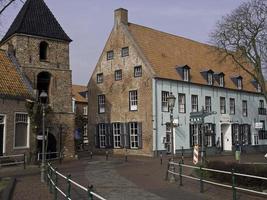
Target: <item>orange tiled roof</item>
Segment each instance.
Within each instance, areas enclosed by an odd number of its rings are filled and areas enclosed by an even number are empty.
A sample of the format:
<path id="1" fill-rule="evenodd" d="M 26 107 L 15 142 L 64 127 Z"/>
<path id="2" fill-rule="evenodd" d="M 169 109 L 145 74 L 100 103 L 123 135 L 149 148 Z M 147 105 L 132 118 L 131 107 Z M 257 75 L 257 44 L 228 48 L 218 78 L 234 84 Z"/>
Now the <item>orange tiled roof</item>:
<path id="1" fill-rule="evenodd" d="M 88 90 L 86 86 L 78 85 L 72 85 L 72 95 L 75 99 L 76 101 L 81 102 L 87 103 L 88 101 L 85 97 L 80 94 L 83 92 L 87 92 L 87 90 Z"/>
<path id="2" fill-rule="evenodd" d="M 5 51 L 0 50 L 0 96 L 9 97 L 22 98 L 26 99 L 27 98 L 32 99 L 31 93 L 30 92 L 22 76 L 18 70 L 19 70 L 17 67 L 11 60 L 8 56 Z"/>
<path id="3" fill-rule="evenodd" d="M 243 76 L 243 90 L 254 92 L 256 92 L 256 87 L 252 84 L 252 80 L 249 75 L 239 68 L 229 59 L 222 63 L 221 60 L 215 52 L 215 48 L 209 45 L 198 42 L 181 37 L 166 33 L 146 27 L 130 23 L 128 25 L 129 31 L 151 65 L 156 74 L 157 77 L 175 80 L 182 80 L 181 75 L 177 73 L 176 67 L 187 65 L 190 67 L 190 78 L 192 83 L 208 85 L 206 79 L 199 73 L 210 69 L 217 73 L 223 72 L 225 75 L 225 88 L 237 89 L 237 87 L 231 78 L 235 76 Z M 214 86 L 219 84 L 215 81 Z"/>

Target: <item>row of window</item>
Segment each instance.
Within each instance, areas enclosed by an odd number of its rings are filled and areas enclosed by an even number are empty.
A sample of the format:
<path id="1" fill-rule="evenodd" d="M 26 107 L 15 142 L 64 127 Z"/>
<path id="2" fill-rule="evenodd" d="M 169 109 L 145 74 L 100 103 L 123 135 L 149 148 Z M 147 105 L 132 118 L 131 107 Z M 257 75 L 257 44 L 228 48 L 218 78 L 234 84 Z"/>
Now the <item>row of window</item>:
<path id="1" fill-rule="evenodd" d="M 131 90 L 133 91 L 129 91 L 129 110 L 132 111 L 137 111 L 138 109 L 138 94 L 137 90 Z M 98 113 L 105 113 L 106 109 L 105 108 L 105 95 L 98 95 Z"/>
<path id="2" fill-rule="evenodd" d="M 142 75 L 142 66 L 135 66 L 134 69 L 134 77 L 141 77 Z M 123 74 L 122 76 L 122 71 L 120 68 L 119 70 L 115 70 L 114 75 L 115 82 L 116 81 L 122 80 Z M 103 83 L 104 79 L 103 73 L 99 73 L 98 72 L 97 77 L 96 79 L 98 84 L 101 83 Z"/>
<path id="3" fill-rule="evenodd" d="M 125 47 L 121 48 L 121 57 L 124 57 L 129 56 L 129 47 Z M 114 51 L 112 50 L 108 51 L 107 52 L 107 57 L 106 55 L 107 59 L 108 60 L 113 60 L 114 58 Z"/>
<path id="4" fill-rule="evenodd" d="M 238 145 L 236 144 L 242 145 L 250 145 L 251 143 L 251 129 L 250 125 L 246 124 L 232 124 L 232 145 Z M 217 145 L 219 146 L 221 145 L 219 139 L 216 143 L 218 144 L 215 144 L 215 138 L 216 134 L 215 130 L 215 124 L 208 123 L 204 125 L 204 132 L 205 136 L 204 138 L 205 142 L 205 146 L 210 147 Z M 202 146 L 202 124 L 190 124 L 190 145 L 191 147 L 198 144 Z M 255 144 L 257 143 L 256 141 Z"/>
<path id="5" fill-rule="evenodd" d="M 142 148 L 142 123 L 137 122 L 121 123 L 115 122 L 117 123 L 101 123 L 97 125 L 96 129 L 95 146 L 99 148 L 123 148 L 138 149 Z"/>
<path id="6" fill-rule="evenodd" d="M 28 148 L 29 146 L 29 119 L 28 114 L 24 113 L 15 113 L 15 122 L 14 139 L 14 143 L 13 147 L 16 148 Z M 3 132 L 6 125 L 5 122 L 5 116 L 1 115 L 0 118 L 0 130 L 1 128 L 0 132 Z"/>
<path id="7" fill-rule="evenodd" d="M 225 74 L 223 72 L 219 73 L 215 73 L 211 70 L 207 70 L 207 71 L 200 72 L 206 79 L 208 85 L 214 85 L 214 83 L 215 79 L 218 83 L 220 87 L 225 87 L 225 82 L 224 78 Z M 182 72 L 180 73 L 183 79 L 183 81 L 190 81 L 190 67 L 186 65 L 185 66 L 179 67 L 177 69 L 178 72 Z M 241 76 L 237 76 L 231 78 L 235 85 L 236 85 L 237 89 L 242 90 L 243 88 L 243 79 Z M 260 85 L 254 81 L 255 82 L 254 84 L 258 93 L 262 91 Z"/>
<path id="8" fill-rule="evenodd" d="M 179 113 L 186 113 L 186 95 L 183 93 L 179 93 L 178 96 L 178 109 Z M 167 99 L 169 95 L 169 92 L 165 91 L 162 91 L 162 111 L 164 112 L 168 112 L 168 103 Z M 197 112 L 199 107 L 198 102 L 198 95 L 191 95 L 191 112 Z M 211 112 L 212 110 L 212 100 L 210 96 L 205 96 L 205 109 L 207 112 Z M 220 97 L 220 113 L 222 114 L 226 114 L 226 98 L 224 97 Z M 234 115 L 235 113 L 235 100 L 234 98 L 230 98 L 229 100 L 229 104 L 230 112 L 229 114 Z M 242 102 L 242 115 L 245 117 L 249 116 L 248 115 L 248 111 L 247 102 L 248 101 L 244 100 Z M 264 102 L 265 101 L 261 100 L 259 102 L 259 107 L 260 109 L 264 109 Z"/>

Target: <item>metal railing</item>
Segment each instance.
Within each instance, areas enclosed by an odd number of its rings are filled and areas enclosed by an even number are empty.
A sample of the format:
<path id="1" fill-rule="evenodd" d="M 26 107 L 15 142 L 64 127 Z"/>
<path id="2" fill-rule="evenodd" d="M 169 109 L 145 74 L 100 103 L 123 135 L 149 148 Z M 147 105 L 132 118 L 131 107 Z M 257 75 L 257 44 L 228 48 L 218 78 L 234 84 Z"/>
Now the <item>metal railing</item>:
<path id="1" fill-rule="evenodd" d="M 267 192 L 263 192 L 245 188 L 236 186 L 236 178 L 237 176 L 253 178 L 267 181 L 267 177 L 263 177 L 252 175 L 237 173 L 232 170 L 231 172 L 227 171 L 212 169 L 199 166 L 200 167 L 183 164 L 181 161 L 179 163 L 171 162 L 168 163 L 168 167 L 167 174 L 168 176 L 168 173 L 173 174 L 180 177 L 179 178 L 181 187 L 183 184 L 183 177 L 198 181 L 200 182 L 200 192 L 203 193 L 204 191 L 204 183 L 206 183 L 214 185 L 232 189 L 233 196 L 233 200 L 236 200 L 236 191 L 238 190 L 256 194 L 263 195 L 267 197 Z M 227 174 L 232 176 L 232 183 L 231 185 L 220 183 L 213 181 L 204 179 L 204 171 L 209 171 L 223 174 Z M 189 168 L 196 169 L 200 171 L 200 176 L 199 178 L 188 175 L 183 174 L 183 168 Z M 179 173 L 175 172 L 175 168 L 174 167 L 174 171 L 171 171 L 169 167 L 171 165 L 178 166 L 179 170 Z"/>
<path id="2" fill-rule="evenodd" d="M 57 160 L 62 158 L 61 152 L 50 152 L 42 153 L 38 152 L 37 157 L 37 161 L 41 161 L 42 159 L 42 155 L 45 154 L 46 156 L 46 160 L 48 161 Z"/>
<path id="3" fill-rule="evenodd" d="M 71 179 L 71 175 L 70 174 L 66 176 L 57 171 L 57 169 L 53 167 L 52 167 L 51 163 L 48 163 L 46 173 L 47 171 L 47 184 L 49 187 L 50 192 L 54 194 L 54 198 L 55 200 L 58 199 L 58 192 L 67 199 L 70 200 L 71 200 L 71 187 L 72 185 L 78 188 L 87 193 L 87 196 L 89 200 L 98 199 L 103 200 L 107 200 L 101 196 L 93 191 L 93 186 L 88 186 L 87 188 L 79 184 Z M 59 187 L 58 182 L 59 178 L 61 178 L 66 181 L 67 187 L 67 191 L 66 193 Z"/>
<path id="4" fill-rule="evenodd" d="M 5 166 L 17 165 L 22 164 L 24 169 L 26 168 L 26 155 L 24 154 L 19 154 L 15 155 L 10 155 L 4 156 L 0 156 L 0 167 Z"/>

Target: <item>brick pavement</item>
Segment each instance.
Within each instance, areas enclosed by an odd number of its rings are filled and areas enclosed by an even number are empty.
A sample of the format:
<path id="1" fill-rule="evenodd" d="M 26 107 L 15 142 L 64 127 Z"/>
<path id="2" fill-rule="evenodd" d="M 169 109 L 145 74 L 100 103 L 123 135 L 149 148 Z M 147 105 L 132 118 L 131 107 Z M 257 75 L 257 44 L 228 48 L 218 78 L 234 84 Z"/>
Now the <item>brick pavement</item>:
<path id="1" fill-rule="evenodd" d="M 85 187 L 92 183 L 97 193 L 108 199 L 129 200 L 133 199 L 142 200 L 151 199 L 155 200 L 170 199 L 193 200 L 197 199 L 202 200 L 219 200 L 232 199 L 232 194 L 231 190 L 204 184 L 204 194 L 199 193 L 199 183 L 195 181 L 184 179 L 182 187 L 178 186 L 179 182 L 174 183 L 170 183 L 164 180 L 166 171 L 167 158 L 165 158 L 161 166 L 158 158 L 130 157 L 126 163 L 123 157 L 111 157 L 107 162 L 104 156 L 97 156 L 92 159 L 84 158 L 80 160 L 66 161 L 61 165 L 54 163 L 58 168 L 64 175 L 71 174 L 73 179 Z M 47 199 L 52 199 L 45 184 L 40 183 L 40 179 L 39 168 L 35 166 L 31 166 L 24 170 L 20 167 L 6 168 L 1 168 L 0 173 L 0 177 L 7 176 L 16 176 L 18 181 L 15 188 L 13 198 L 21 200 L 28 199 L 36 199 L 40 200 Z M 76 187 L 72 187 L 71 195 L 73 199 L 87 199 L 87 193 L 81 190 Z M 242 162 L 267 162 L 263 158 L 261 154 L 250 156 L 242 156 Z M 237 197 L 241 200 L 260 200 L 265 199 L 260 197 L 242 193 L 238 193 Z M 219 157 L 209 157 L 210 160 L 218 159 L 228 161 L 232 161 L 234 156 L 221 156 Z M 59 180 L 60 187 L 66 192 L 66 180 Z M 192 163 L 191 158 L 185 158 L 186 163 Z M 59 199 L 64 199 L 59 194 Z M 185 172 L 190 174 L 190 171 Z"/>

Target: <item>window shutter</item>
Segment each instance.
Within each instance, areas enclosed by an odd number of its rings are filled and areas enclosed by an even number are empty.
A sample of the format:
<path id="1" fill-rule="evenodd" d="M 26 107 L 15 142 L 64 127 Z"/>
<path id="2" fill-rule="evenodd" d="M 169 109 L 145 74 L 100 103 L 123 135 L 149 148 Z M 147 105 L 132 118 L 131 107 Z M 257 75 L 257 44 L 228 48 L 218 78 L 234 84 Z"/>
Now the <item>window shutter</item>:
<path id="1" fill-rule="evenodd" d="M 192 126 L 194 125 L 190 124 L 189 125 L 189 135 L 190 147 L 194 146 L 193 145 L 193 139 L 192 136 L 193 138 L 192 130 Z"/>
<path id="2" fill-rule="evenodd" d="M 216 138 L 216 128 L 215 130 L 216 125 L 214 124 L 212 124 L 212 132 L 213 130 L 212 139 L 212 146 L 215 146 L 216 140 L 215 142 Z"/>
<path id="3" fill-rule="evenodd" d="M 248 126 L 248 145 L 251 145 L 251 126 L 250 125 L 246 125 Z"/>
<path id="4" fill-rule="evenodd" d="M 143 143 L 142 136 L 142 124 L 140 121 L 138 124 L 138 141 L 139 145 L 138 148 L 140 149 L 144 148 L 143 147 L 142 141 Z"/>
<path id="5" fill-rule="evenodd" d="M 130 124 L 129 123 L 125 123 L 125 129 L 126 131 L 124 137 L 125 135 L 124 146 L 126 148 L 130 148 L 130 131 L 129 126 Z"/>
<path id="6" fill-rule="evenodd" d="M 95 146 L 96 148 L 100 148 L 100 144 L 99 131 L 99 124 L 96 125 L 95 139 Z"/>
<path id="7" fill-rule="evenodd" d="M 121 139 L 120 143 L 120 147 L 123 148 L 124 148 L 125 144 L 125 138 L 126 128 L 124 123 L 120 123 L 120 141 Z"/>

